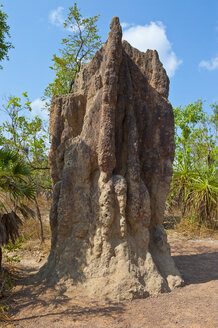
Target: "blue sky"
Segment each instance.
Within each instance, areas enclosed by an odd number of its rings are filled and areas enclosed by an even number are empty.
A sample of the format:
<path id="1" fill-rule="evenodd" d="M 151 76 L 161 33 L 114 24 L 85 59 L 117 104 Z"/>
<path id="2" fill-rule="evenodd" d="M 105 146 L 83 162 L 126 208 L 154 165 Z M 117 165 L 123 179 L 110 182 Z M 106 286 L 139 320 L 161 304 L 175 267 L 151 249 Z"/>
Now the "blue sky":
<path id="1" fill-rule="evenodd" d="M 106 40 L 110 22 L 113 16 L 119 16 L 123 29 L 123 38 L 140 50 L 144 51 L 148 48 L 158 50 L 160 57 L 170 77 L 170 94 L 169 99 L 173 106 L 185 105 L 198 99 L 206 100 L 206 110 L 208 105 L 218 100 L 218 0 L 136 0 L 132 1 L 126 0 L 112 0 L 108 1 L 98 0 L 79 0 L 77 2 L 83 16 L 86 17 L 100 14 L 99 25 L 99 31 L 103 41 Z M 10 60 L 2 62 L 3 68 L 0 72 L 0 105 L 4 104 L 3 96 L 20 96 L 24 91 L 28 92 L 30 98 L 33 103 L 34 113 L 38 113 L 42 104 L 40 99 L 46 86 L 54 77 L 50 68 L 52 55 L 58 52 L 62 38 L 66 36 L 62 23 L 74 1 L 64 0 L 2 0 L 3 8 L 8 15 L 8 23 L 10 27 L 11 41 L 15 48 L 9 52 Z"/>

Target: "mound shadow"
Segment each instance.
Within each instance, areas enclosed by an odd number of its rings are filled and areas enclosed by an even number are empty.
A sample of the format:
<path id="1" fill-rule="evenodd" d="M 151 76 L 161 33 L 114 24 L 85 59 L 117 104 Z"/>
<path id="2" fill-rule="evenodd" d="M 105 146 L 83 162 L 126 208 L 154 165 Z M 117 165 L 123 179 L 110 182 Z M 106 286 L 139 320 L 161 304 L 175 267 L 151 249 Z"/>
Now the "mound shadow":
<path id="1" fill-rule="evenodd" d="M 81 303 L 81 299 L 77 305 L 76 299 L 72 304 L 72 298 L 65 295 L 65 289 L 57 289 L 54 287 L 48 285 L 47 281 L 42 282 L 42 280 L 38 277 L 37 273 L 32 274 L 30 269 L 25 272 L 21 272 L 13 276 L 16 281 L 16 288 L 10 301 L 11 314 L 11 318 L 10 322 L 20 322 L 28 320 L 32 321 L 40 317 L 58 317 L 63 315 L 67 315 L 73 319 L 78 319 L 84 316 L 102 316 L 113 317 L 122 314 L 125 310 L 125 306 L 123 303 L 109 302 L 102 303 L 90 300 L 90 303 L 87 303 L 87 300 Z M 23 314 L 27 308 L 32 309 L 32 315 L 28 315 L 31 311 L 29 311 L 22 317 L 15 318 L 17 315 L 23 312 Z"/>
<path id="2" fill-rule="evenodd" d="M 199 254 L 183 255 L 173 256 L 175 263 L 181 274 L 185 282 L 185 285 L 205 283 L 214 280 L 218 280 L 218 252 L 214 252 L 212 253 L 205 253 Z"/>

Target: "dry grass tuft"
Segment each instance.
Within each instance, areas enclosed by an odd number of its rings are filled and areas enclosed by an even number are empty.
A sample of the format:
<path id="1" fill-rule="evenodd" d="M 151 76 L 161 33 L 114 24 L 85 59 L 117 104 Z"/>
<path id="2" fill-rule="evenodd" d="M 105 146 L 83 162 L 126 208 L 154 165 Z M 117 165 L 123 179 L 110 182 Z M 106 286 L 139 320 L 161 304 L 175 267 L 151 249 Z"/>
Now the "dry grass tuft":
<path id="1" fill-rule="evenodd" d="M 177 218 L 177 217 L 181 218 L 180 223 L 175 224 L 174 229 L 175 231 L 184 236 L 190 238 L 200 238 L 198 237 L 205 238 L 209 238 L 218 239 L 218 229 L 216 228 L 212 229 L 207 226 L 203 223 L 199 224 L 200 223 L 195 220 L 188 217 L 189 216 L 183 217 L 180 209 L 175 207 L 170 212 L 166 211 L 165 213 L 165 217 L 169 216 Z"/>
<path id="2" fill-rule="evenodd" d="M 177 232 L 184 236 L 192 238 L 200 238 L 198 237 L 218 239 L 218 230 L 209 228 L 203 224 L 199 225 L 198 222 L 191 221 L 190 219 L 183 217 L 180 223 L 176 225 L 176 228 L 175 228 Z"/>

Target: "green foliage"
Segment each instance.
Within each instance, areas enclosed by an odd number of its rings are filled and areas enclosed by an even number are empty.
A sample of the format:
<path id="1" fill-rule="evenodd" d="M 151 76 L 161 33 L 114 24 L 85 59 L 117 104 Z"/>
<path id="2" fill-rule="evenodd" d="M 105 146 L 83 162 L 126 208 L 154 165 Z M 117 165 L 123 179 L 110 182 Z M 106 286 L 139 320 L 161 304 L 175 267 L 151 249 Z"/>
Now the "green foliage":
<path id="1" fill-rule="evenodd" d="M 11 97 L 3 108 L 4 112 L 8 115 L 8 119 L 0 125 L 0 146 L 2 146 L 6 149 L 12 151 L 13 154 L 17 154 L 22 161 L 11 167 L 13 174 L 17 176 L 26 174 L 28 177 L 23 183 L 23 184 L 16 182 L 17 189 L 13 191 L 14 193 L 18 191 L 23 193 L 29 200 L 31 195 L 33 195 L 31 187 L 37 192 L 31 199 L 34 203 L 36 211 L 36 215 L 39 221 L 41 242 L 43 242 L 43 230 L 40 211 L 37 202 L 36 197 L 40 192 L 50 190 L 51 188 L 51 182 L 48 161 L 48 157 L 49 135 L 48 128 L 39 116 L 36 116 L 32 118 L 28 117 L 32 110 L 30 101 L 26 92 L 23 92 L 22 98 L 16 97 Z M 25 201 L 16 205 L 16 211 L 18 211 L 23 218 L 26 218 L 33 215 L 33 211 L 25 205 Z M 13 220 L 12 216 L 16 218 L 13 210 L 10 215 L 11 219 L 9 221 Z M 4 196 L 8 195 L 12 196 L 12 192 L 11 189 L 8 193 L 4 193 Z"/>
<path id="2" fill-rule="evenodd" d="M 9 243 L 3 247 L 5 251 L 6 249 L 9 252 L 13 252 L 19 250 L 21 250 L 23 245 L 26 241 L 26 238 L 22 237 L 21 238 L 20 237 L 16 243 Z"/>
<path id="3" fill-rule="evenodd" d="M 13 243 L 9 242 L 8 244 L 3 247 L 3 250 L 7 252 L 7 253 L 4 254 L 4 259 L 5 257 L 6 262 L 11 263 L 16 263 L 20 262 L 20 258 L 16 251 L 18 251 L 22 250 L 22 247 L 26 240 L 25 238 L 19 238 L 18 241 L 17 241 Z"/>
<path id="4" fill-rule="evenodd" d="M 31 170 L 30 169 L 19 155 L 12 152 L 4 149 L 0 149 L 0 195 L 4 194 L 3 199 L 8 195 L 13 203 L 14 202 L 25 197 L 30 200 L 34 198 L 34 194 L 35 190 L 34 186 L 29 183 L 28 179 L 31 174 Z M 6 209 L 7 203 L 1 202 L 0 198 L 0 209 Z"/>
<path id="5" fill-rule="evenodd" d="M 0 149 L 0 256 L 1 254 L 1 246 L 6 245 L 10 242 L 14 243 L 19 236 L 19 226 L 22 225 L 22 221 L 20 217 L 21 216 L 25 218 L 31 215 L 32 211 L 22 202 L 26 199 L 33 200 L 35 196 L 35 186 L 29 182 L 29 178 L 31 171 L 20 156 L 10 151 L 4 149 Z M 0 257 L 0 269 L 1 267 L 1 255 Z"/>
<path id="6" fill-rule="evenodd" d="M 7 263 L 19 263 L 20 261 L 20 259 L 18 255 L 17 254 L 13 255 L 9 255 L 5 254 L 4 256 Z"/>
<path id="7" fill-rule="evenodd" d="M 10 37 L 9 31 L 10 27 L 7 25 L 7 21 L 8 15 L 4 12 L 3 12 L 1 8 L 4 6 L 0 5 L 0 61 L 4 60 L 5 59 L 9 59 L 8 55 L 8 51 L 13 47 L 11 43 L 7 41 L 6 40 L 7 37 Z M 0 64 L 0 69 L 2 69 L 2 67 Z"/>
<path id="8" fill-rule="evenodd" d="M 213 114 L 209 116 L 203 109 L 203 102 L 199 100 L 194 103 L 189 104 L 183 108 L 181 107 L 174 109 L 175 121 L 175 134 L 176 148 L 173 179 L 171 187 L 171 192 L 168 201 L 172 207 L 176 206 L 180 208 L 183 216 L 186 216 L 193 221 L 198 223 L 199 225 L 203 224 L 209 227 L 214 226 L 214 221 L 217 217 L 218 182 L 217 181 L 217 162 L 218 149 L 216 140 L 217 130 L 217 104 L 212 104 Z"/>
<path id="9" fill-rule="evenodd" d="M 9 306 L 4 305 L 0 305 L 0 321 L 7 321 L 8 319 L 9 318 L 5 315 L 4 314 L 9 311 Z"/>
<path id="10" fill-rule="evenodd" d="M 101 42 L 96 23 L 100 15 L 86 18 L 83 18 L 78 8 L 76 3 L 71 7 L 69 9 L 69 13 L 67 18 L 65 21 L 64 28 L 71 33 L 65 38 L 63 38 L 61 43 L 62 47 L 59 51 L 61 56 L 54 55 L 52 59 L 54 65 L 50 67 L 55 73 L 55 78 L 53 82 L 49 84 L 45 90 L 43 99 L 51 98 L 54 95 L 66 94 L 72 91 L 75 77 L 81 67 L 82 63 L 89 61 L 93 57 L 95 52 L 100 46 Z"/>
<path id="11" fill-rule="evenodd" d="M 26 92 L 24 92 L 22 98 L 16 97 L 10 98 L 4 107 L 4 111 L 7 115 L 8 119 L 0 125 L 0 145 L 7 149 L 9 149 L 19 154 L 28 165 L 29 170 L 31 170 L 32 174 L 31 176 L 38 190 L 42 185 L 42 188 L 50 188 L 51 184 L 49 172 L 48 157 L 49 135 L 48 128 L 39 116 L 36 116 L 32 118 L 28 117 L 31 114 L 32 108 Z M 22 165 L 20 168 L 16 166 L 15 170 L 26 169 L 26 166 Z"/>
<path id="12" fill-rule="evenodd" d="M 23 178 L 30 176 L 31 172 L 30 168 L 26 165 L 19 155 L 12 152 L 4 149 L 0 149 L 0 187 L 3 191 L 12 193 L 14 199 L 15 199 L 21 195 L 23 195 L 29 199 L 31 199 L 32 196 L 27 193 L 26 195 L 25 190 L 26 190 L 23 186 L 23 184 L 27 181 Z M 17 190 L 16 182 L 21 188 L 21 191 Z"/>
<path id="13" fill-rule="evenodd" d="M 207 226 L 211 226 L 211 227 L 215 226 L 215 222 L 211 219 L 217 219 L 217 214 L 218 201 L 217 203 L 218 195 L 218 185 L 217 172 L 215 167 L 213 165 L 201 168 L 192 178 L 187 199 L 187 204 L 188 212 L 189 216 L 194 217 L 199 224 L 203 223 Z"/>

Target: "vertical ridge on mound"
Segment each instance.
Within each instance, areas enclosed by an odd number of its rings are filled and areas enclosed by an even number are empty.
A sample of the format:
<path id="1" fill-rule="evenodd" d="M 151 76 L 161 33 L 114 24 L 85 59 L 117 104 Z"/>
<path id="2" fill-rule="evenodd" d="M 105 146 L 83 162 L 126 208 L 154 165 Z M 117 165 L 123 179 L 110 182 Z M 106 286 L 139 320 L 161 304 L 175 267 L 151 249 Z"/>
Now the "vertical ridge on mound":
<path id="1" fill-rule="evenodd" d="M 156 52 L 149 50 L 144 54 L 122 40 L 122 32 L 118 17 L 114 17 L 111 23 L 111 29 L 107 41 L 97 53 L 91 62 L 83 65 L 76 79 L 73 94 L 53 97 L 51 108 L 50 126 L 52 141 L 50 154 L 51 174 L 54 186 L 54 197 L 51 211 L 52 245 L 48 262 L 42 270 L 42 275 L 55 282 L 63 282 L 70 289 L 75 289 L 88 296 L 116 300 L 138 298 L 170 290 L 182 284 L 182 279 L 170 255 L 170 250 L 162 223 L 165 202 L 172 174 L 172 163 L 174 156 L 174 124 L 172 108 L 168 101 L 169 80 Z"/>

